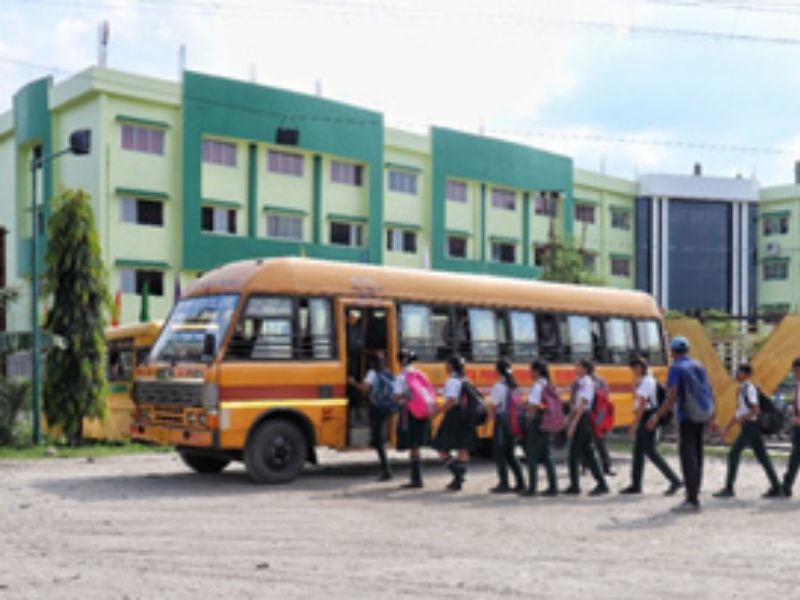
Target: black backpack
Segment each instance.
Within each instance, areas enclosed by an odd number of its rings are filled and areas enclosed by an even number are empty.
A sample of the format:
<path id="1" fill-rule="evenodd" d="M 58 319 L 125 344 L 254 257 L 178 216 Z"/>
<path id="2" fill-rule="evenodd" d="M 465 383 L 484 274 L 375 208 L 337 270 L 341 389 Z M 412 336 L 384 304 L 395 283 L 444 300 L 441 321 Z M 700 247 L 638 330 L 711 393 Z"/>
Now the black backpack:
<path id="1" fill-rule="evenodd" d="M 758 393 L 759 411 L 757 419 L 760 431 L 765 435 L 773 435 L 778 433 L 783 429 L 785 417 L 776 407 L 771 398 L 764 393 L 760 388 L 756 388 Z"/>
<path id="2" fill-rule="evenodd" d="M 477 426 L 485 424 L 488 419 L 488 409 L 482 395 L 468 379 L 462 379 L 461 393 L 462 403 L 466 410 L 466 414 L 472 423 Z"/>
<path id="3" fill-rule="evenodd" d="M 656 382 L 656 396 L 658 408 L 660 410 L 667 400 L 667 392 L 665 386 L 658 382 Z M 673 411 L 671 410 L 662 415 L 658 423 L 658 426 L 663 427 L 667 427 L 671 425 L 673 420 Z"/>

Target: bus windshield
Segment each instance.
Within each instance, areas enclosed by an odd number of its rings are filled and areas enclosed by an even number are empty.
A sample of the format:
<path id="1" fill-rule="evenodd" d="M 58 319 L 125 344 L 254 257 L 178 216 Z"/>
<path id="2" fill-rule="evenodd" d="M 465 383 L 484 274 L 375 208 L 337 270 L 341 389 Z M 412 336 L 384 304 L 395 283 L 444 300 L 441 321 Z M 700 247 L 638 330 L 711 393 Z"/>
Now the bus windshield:
<path id="1" fill-rule="evenodd" d="M 237 294 L 189 298 L 179 301 L 164 327 L 150 355 L 151 362 L 199 362 L 203 357 L 205 339 L 208 334 L 212 334 L 215 339 L 214 349 L 218 350 L 239 298 Z"/>

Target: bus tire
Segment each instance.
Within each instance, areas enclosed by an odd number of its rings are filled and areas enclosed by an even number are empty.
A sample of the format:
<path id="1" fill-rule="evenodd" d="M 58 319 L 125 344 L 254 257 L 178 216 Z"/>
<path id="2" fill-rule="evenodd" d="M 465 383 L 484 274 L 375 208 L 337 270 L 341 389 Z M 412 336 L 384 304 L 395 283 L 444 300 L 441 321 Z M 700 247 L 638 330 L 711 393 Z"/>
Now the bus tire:
<path id="1" fill-rule="evenodd" d="M 285 419 L 273 419 L 263 423 L 251 434 L 244 452 L 244 461 L 248 475 L 256 484 L 279 484 L 291 482 L 299 476 L 306 460 L 308 444 L 303 434 L 297 426 Z"/>
<path id="2" fill-rule="evenodd" d="M 188 467 L 198 473 L 218 473 L 225 469 L 230 462 L 228 458 L 214 456 L 212 455 L 185 450 L 179 450 L 178 452 L 181 459 Z"/>

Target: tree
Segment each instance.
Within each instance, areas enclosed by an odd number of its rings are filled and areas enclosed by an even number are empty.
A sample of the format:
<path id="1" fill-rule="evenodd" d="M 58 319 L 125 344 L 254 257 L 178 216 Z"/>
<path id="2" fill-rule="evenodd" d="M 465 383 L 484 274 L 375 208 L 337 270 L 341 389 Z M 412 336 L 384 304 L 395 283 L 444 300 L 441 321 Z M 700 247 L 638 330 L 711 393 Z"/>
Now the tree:
<path id="1" fill-rule="evenodd" d="M 573 238 L 557 239 L 551 235 L 551 239 L 546 248 L 541 279 L 546 281 L 575 284 L 598 285 L 604 285 L 604 279 L 596 274 L 593 269 L 586 264 L 585 259 L 587 253 L 582 246 L 578 246 Z"/>
<path id="2" fill-rule="evenodd" d="M 81 444 L 83 417 L 104 418 L 107 390 L 105 341 L 104 337 L 105 313 L 111 304 L 95 221 L 89 196 L 84 190 L 65 190 L 55 202 L 54 210 L 48 222 L 48 246 L 45 258 L 45 291 L 53 296 L 53 305 L 48 315 L 46 326 L 51 332 L 63 338 L 65 347 L 48 351 L 44 395 L 44 409 L 49 425 L 60 426 L 71 445 Z"/>

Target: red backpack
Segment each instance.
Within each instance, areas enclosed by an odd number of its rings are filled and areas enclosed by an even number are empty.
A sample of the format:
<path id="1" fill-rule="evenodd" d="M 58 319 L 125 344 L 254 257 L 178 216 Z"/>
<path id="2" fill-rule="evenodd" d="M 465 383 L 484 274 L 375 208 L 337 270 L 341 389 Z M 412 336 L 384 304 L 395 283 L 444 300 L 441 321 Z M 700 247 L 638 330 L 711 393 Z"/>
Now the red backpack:
<path id="1" fill-rule="evenodd" d="M 595 377 L 595 396 L 590 415 L 591 426 L 598 437 L 602 437 L 613 428 L 615 416 L 615 407 L 610 397 L 608 384 L 605 380 L 599 377 Z"/>
<path id="2" fill-rule="evenodd" d="M 548 433 L 557 433 L 562 431 L 565 425 L 564 405 L 556 389 L 549 383 L 542 392 L 542 400 L 545 407 L 542 416 L 540 426 L 541 430 Z"/>
<path id="3" fill-rule="evenodd" d="M 510 426 L 511 432 L 514 437 L 524 437 L 527 425 L 524 401 L 518 389 L 514 389 L 509 392 L 510 396 L 510 404 L 508 414 L 510 422 Z"/>

